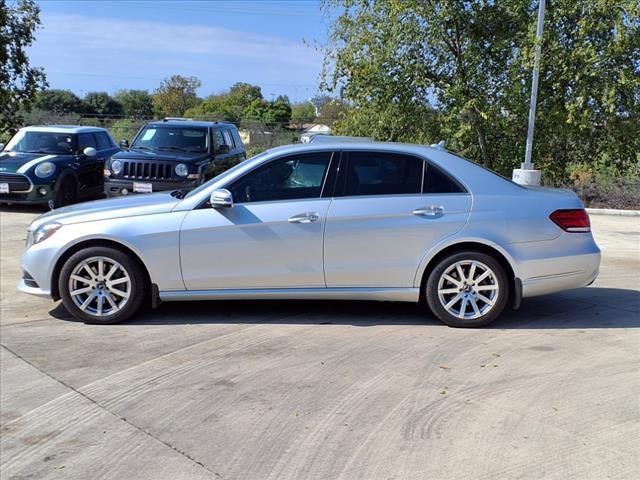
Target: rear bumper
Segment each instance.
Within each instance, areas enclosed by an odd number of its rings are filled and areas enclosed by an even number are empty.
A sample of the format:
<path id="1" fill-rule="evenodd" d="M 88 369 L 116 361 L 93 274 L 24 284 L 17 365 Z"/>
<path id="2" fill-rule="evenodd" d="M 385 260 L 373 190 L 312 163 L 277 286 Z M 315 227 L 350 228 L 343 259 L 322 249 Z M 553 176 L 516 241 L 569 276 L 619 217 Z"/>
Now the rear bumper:
<path id="1" fill-rule="evenodd" d="M 197 180 L 171 181 L 150 181 L 140 180 L 114 179 L 104 178 L 104 190 L 107 197 L 123 196 L 122 190 L 126 189 L 128 194 L 139 193 L 133 191 L 133 183 L 151 183 L 153 192 L 165 191 L 183 189 L 191 190 L 200 184 Z"/>
<path id="2" fill-rule="evenodd" d="M 567 233 L 554 240 L 538 242 L 528 242 L 508 245 L 507 248 L 512 258 L 516 260 L 515 270 L 516 276 L 522 280 L 522 298 L 548 294 L 570 289 L 583 287 L 592 283 L 598 276 L 601 258 L 600 250 L 594 241 L 590 233 L 585 234 Z"/>

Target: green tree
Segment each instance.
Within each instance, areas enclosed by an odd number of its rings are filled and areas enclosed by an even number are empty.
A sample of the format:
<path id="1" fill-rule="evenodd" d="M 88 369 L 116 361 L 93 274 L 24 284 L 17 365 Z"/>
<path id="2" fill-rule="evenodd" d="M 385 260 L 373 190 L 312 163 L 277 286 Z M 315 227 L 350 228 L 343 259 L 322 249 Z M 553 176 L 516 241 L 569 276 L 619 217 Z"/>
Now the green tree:
<path id="1" fill-rule="evenodd" d="M 197 117 L 212 117 L 216 119 L 238 122 L 242 119 L 244 111 L 248 108 L 250 104 L 256 100 L 263 100 L 263 98 L 260 87 L 240 82 L 235 84 L 226 92 L 210 96 L 194 107 L 186 111 L 185 115 Z"/>
<path id="2" fill-rule="evenodd" d="M 291 119 L 291 108 L 289 99 L 285 96 L 279 96 L 273 101 L 269 102 L 262 99 L 256 99 L 251 102 L 243 112 L 243 119 L 263 122 L 269 124 L 276 124 L 282 126 L 288 125 Z"/>
<path id="3" fill-rule="evenodd" d="M 194 107 L 197 103 L 197 90 L 201 85 L 201 81 L 195 77 L 185 77 L 178 75 L 174 75 L 164 80 L 163 80 L 158 88 L 154 93 L 152 98 L 154 111 L 157 115 L 162 117 L 169 116 L 181 116 L 190 108 Z"/>
<path id="4" fill-rule="evenodd" d="M 314 105 L 310 102 L 302 102 L 291 105 L 291 122 L 300 125 L 314 121 L 316 117 L 315 113 L 315 109 Z"/>
<path id="5" fill-rule="evenodd" d="M 537 1 L 517 0 L 424 1 L 418 0 L 328 0 L 325 7 L 339 7 L 325 52 L 324 86 L 331 91 L 339 90 L 350 106 L 344 118 L 334 126 L 339 134 L 352 132 L 387 140 L 436 141 L 443 135 L 449 147 L 489 167 L 507 173 L 523 159 L 534 45 Z M 585 2 L 555 0 L 547 5 L 534 154 L 534 162 L 546 169 L 544 174 L 559 181 L 566 175 L 567 165 L 599 159 L 628 170 L 640 150 L 640 122 L 638 116 L 640 93 L 639 5 L 636 0 L 592 0 Z"/>
<path id="6" fill-rule="evenodd" d="M 37 93 L 35 101 L 35 106 L 40 110 L 52 112 L 57 114 L 68 113 L 84 113 L 86 109 L 81 99 L 70 90 L 50 89 Z"/>
<path id="7" fill-rule="evenodd" d="M 40 23 L 40 9 L 34 0 L 18 0 L 8 5 L 5 0 L 0 0 L 0 106 L 0 136 L 7 136 L 11 130 L 19 126 L 23 120 L 20 112 L 30 110 L 37 92 L 47 86 L 45 75 L 43 69 L 30 66 L 26 50 L 34 42 L 34 34 Z"/>
<path id="8" fill-rule="evenodd" d="M 105 92 L 90 92 L 82 99 L 85 106 L 86 112 L 90 114 L 107 116 L 122 115 L 122 105 L 108 94 Z"/>
<path id="9" fill-rule="evenodd" d="M 115 94 L 114 99 L 122 105 L 122 112 L 126 117 L 135 118 L 148 118 L 153 116 L 153 105 L 152 98 L 148 91 L 144 90 L 133 90 L 120 90 Z"/>

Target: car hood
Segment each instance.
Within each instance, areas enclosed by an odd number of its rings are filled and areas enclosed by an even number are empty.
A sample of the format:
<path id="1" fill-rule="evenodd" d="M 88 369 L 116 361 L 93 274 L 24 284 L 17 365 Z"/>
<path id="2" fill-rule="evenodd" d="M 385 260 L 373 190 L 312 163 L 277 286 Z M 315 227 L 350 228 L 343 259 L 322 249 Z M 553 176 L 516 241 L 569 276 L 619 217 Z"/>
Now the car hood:
<path id="1" fill-rule="evenodd" d="M 164 213 L 171 211 L 180 200 L 174 197 L 168 192 L 161 192 L 157 193 L 127 196 L 86 202 L 56 209 L 42 215 L 35 219 L 30 226 L 31 231 L 46 223 L 55 222 L 62 224 L 71 224 L 101 220 Z"/>
<path id="2" fill-rule="evenodd" d="M 63 158 L 69 158 L 69 155 L 35 153 L 5 152 L 0 152 L 0 173 L 26 173 L 29 169 L 42 162 L 47 161 L 54 161 Z"/>
<path id="3" fill-rule="evenodd" d="M 206 153 L 180 152 L 172 152 L 166 151 L 160 152 L 141 150 L 130 150 L 118 152 L 110 158 L 114 160 L 149 161 L 187 162 L 191 162 L 206 159 L 209 155 Z"/>

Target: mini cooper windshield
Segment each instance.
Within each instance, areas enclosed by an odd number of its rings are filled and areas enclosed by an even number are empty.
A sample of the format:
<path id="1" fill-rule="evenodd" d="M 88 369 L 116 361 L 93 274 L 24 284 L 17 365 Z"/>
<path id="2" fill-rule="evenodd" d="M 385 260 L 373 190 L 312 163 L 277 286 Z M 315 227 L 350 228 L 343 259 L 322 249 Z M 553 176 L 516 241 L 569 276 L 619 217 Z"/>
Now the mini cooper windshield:
<path id="1" fill-rule="evenodd" d="M 20 153 L 33 153 L 54 154 L 69 155 L 73 154 L 73 144 L 72 135 L 64 133 L 60 133 L 33 131 L 19 131 L 11 140 L 3 150 Z"/>
<path id="2" fill-rule="evenodd" d="M 156 126 L 147 126 L 139 134 L 131 147 L 132 150 L 144 150 L 178 152 L 199 153 L 205 153 L 208 149 L 208 136 L 206 128 L 188 128 Z"/>

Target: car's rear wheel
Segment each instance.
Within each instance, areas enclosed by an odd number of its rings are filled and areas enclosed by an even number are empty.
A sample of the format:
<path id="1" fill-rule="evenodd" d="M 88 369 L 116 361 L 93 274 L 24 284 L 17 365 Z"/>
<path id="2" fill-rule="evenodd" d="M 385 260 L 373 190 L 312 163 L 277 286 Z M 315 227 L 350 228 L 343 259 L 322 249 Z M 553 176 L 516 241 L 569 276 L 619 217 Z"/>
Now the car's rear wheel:
<path id="1" fill-rule="evenodd" d="M 503 312 L 509 297 L 509 282 L 505 270 L 497 260 L 491 256 L 483 253 L 468 251 L 453 254 L 441 260 L 431 272 L 427 280 L 425 296 L 428 304 L 433 313 L 447 325 L 457 327 L 477 327 L 486 325 L 493 321 Z"/>
<path id="2" fill-rule="evenodd" d="M 65 307 L 75 317 L 87 323 L 107 324 L 121 322 L 132 316 L 141 308 L 146 290 L 146 279 L 138 262 L 125 253 L 115 249 L 106 247 L 89 247 L 74 254 L 65 262 L 59 277 L 59 292 Z"/>
<path id="3" fill-rule="evenodd" d="M 69 205 L 75 202 L 77 198 L 77 183 L 73 177 L 69 176 L 65 177 L 59 186 L 55 196 L 54 205 L 56 209 L 63 206 Z"/>

